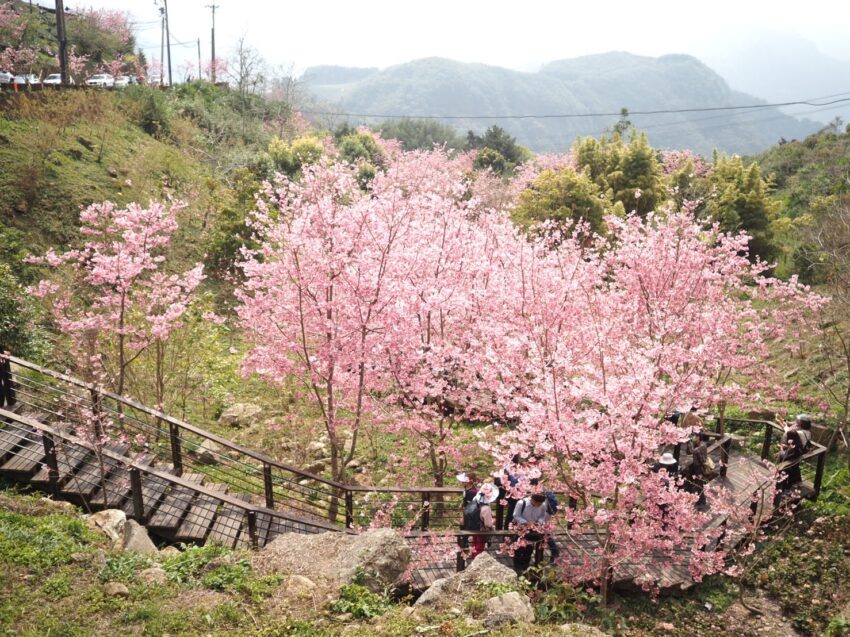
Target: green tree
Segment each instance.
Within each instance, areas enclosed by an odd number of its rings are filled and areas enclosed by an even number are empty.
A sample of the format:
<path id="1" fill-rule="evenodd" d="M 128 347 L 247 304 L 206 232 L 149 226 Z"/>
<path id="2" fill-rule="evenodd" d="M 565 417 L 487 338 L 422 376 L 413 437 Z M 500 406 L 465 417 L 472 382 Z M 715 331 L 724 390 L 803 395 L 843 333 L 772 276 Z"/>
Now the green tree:
<path id="1" fill-rule="evenodd" d="M 491 168 L 496 172 L 500 174 L 510 171 L 518 164 L 528 159 L 531 155 L 529 151 L 517 143 L 515 138 L 511 136 L 503 129 L 495 125 L 487 129 L 481 137 L 472 131 L 468 131 L 466 147 L 471 150 L 477 150 L 481 151 L 476 161 L 476 168 Z M 483 152 L 488 149 L 500 155 L 504 163 L 500 162 L 496 154 Z"/>
<path id="2" fill-rule="evenodd" d="M 432 120 L 403 118 L 396 120 L 389 120 L 382 123 L 377 129 L 385 139 L 395 139 L 399 141 L 405 151 L 418 150 L 431 150 L 435 145 L 440 146 L 444 145 L 449 148 L 458 148 L 462 146 L 462 141 L 453 128 Z"/>
<path id="3" fill-rule="evenodd" d="M 8 265 L 0 263 L 0 351 L 9 351 L 18 356 L 39 359 L 47 349 L 46 335 L 39 323 L 36 306 L 30 299 Z"/>
<path id="4" fill-rule="evenodd" d="M 769 184 L 762 176 L 759 166 L 755 163 L 746 165 L 739 156 L 718 158 L 708 178 L 710 194 L 703 207 L 704 212 L 710 220 L 718 222 L 723 230 L 727 232 L 746 231 L 751 237 L 749 248 L 751 260 L 758 257 L 769 263 L 775 259 L 778 253 L 773 237 L 771 223 L 780 205 L 769 198 Z"/>
<path id="5" fill-rule="evenodd" d="M 581 219 L 590 224 L 591 231 L 602 234 L 605 230 L 604 216 L 606 211 L 605 201 L 601 194 L 598 186 L 585 174 L 568 167 L 556 172 L 551 170 L 544 171 L 531 186 L 520 194 L 518 203 L 513 213 L 513 220 L 524 227 L 532 227 L 542 222 L 549 221 L 555 222 L 560 228 L 567 229 Z"/>
<path id="6" fill-rule="evenodd" d="M 596 139 L 589 137 L 578 141 L 573 149 L 579 166 L 587 171 L 590 178 L 615 204 L 619 204 L 625 212 L 635 210 L 639 215 L 643 216 L 657 209 L 667 198 L 667 192 L 657 158 L 645 135 L 633 132 L 627 144 L 618 133 Z"/>

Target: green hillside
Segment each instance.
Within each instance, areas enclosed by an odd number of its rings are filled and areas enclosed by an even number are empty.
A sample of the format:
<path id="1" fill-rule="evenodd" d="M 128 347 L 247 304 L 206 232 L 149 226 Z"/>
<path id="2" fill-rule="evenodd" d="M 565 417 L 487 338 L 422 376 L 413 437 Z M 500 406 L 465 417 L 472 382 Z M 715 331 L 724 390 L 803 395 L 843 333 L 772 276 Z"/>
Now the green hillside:
<path id="1" fill-rule="evenodd" d="M 538 73 L 527 73 L 480 64 L 468 64 L 440 58 L 422 59 L 381 70 L 334 68 L 307 69 L 301 81 L 315 98 L 330 104 L 342 112 L 388 115 L 419 115 L 460 118 L 444 120 L 460 130 L 482 130 L 495 122 L 525 145 L 538 152 L 567 150 L 577 136 L 598 135 L 617 122 L 619 116 L 488 120 L 486 116 L 571 114 L 666 109 L 679 109 L 759 103 L 757 98 L 732 91 L 721 77 L 692 56 L 674 55 L 653 58 L 621 53 L 610 53 L 548 63 Z M 814 124 L 797 120 L 772 109 L 748 112 L 668 114 L 653 116 L 630 115 L 633 125 L 646 131 L 653 146 L 661 148 L 687 148 L 708 155 L 716 148 L 724 152 L 755 153 L 775 143 L 781 138 L 800 138 L 816 130 Z M 462 119 L 466 114 L 480 118 Z"/>

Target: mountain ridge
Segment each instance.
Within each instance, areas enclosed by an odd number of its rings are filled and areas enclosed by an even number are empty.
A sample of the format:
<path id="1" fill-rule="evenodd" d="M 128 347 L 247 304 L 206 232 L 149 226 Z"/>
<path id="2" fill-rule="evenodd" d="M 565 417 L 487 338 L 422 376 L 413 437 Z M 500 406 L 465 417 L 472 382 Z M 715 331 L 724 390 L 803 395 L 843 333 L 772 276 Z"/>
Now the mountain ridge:
<path id="1" fill-rule="evenodd" d="M 337 66 L 309 67 L 300 79 L 313 99 L 338 109 L 342 113 L 366 114 L 346 118 L 353 123 L 376 123 L 387 116 L 438 117 L 461 130 L 481 131 L 495 122 L 517 138 L 519 142 L 538 152 L 565 151 L 578 136 L 599 135 L 618 122 L 619 117 L 591 115 L 598 113 L 619 113 L 623 107 L 632 110 L 665 110 L 767 103 L 732 89 L 722 77 L 692 55 L 670 54 L 655 58 L 622 52 L 610 52 L 548 62 L 535 72 L 517 71 L 493 65 L 461 62 L 441 57 L 427 57 L 380 69 Z M 758 152 L 784 138 L 804 137 L 818 129 L 817 123 L 795 119 L 767 106 L 754 113 L 730 111 L 719 113 L 673 113 L 655 116 L 635 115 L 628 117 L 635 127 L 646 131 L 653 146 L 687 148 L 706 154 L 714 150 L 744 154 Z"/>

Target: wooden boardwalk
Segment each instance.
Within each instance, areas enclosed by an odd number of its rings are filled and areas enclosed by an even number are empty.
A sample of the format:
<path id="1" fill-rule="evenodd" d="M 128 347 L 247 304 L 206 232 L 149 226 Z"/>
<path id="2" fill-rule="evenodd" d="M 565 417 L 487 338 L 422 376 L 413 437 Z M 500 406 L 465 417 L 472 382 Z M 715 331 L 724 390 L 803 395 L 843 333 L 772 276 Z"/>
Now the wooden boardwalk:
<path id="1" fill-rule="evenodd" d="M 0 410 L 0 477 L 21 482 L 92 511 L 116 507 L 146 526 L 151 533 L 169 542 L 218 543 L 231 547 L 261 547 L 283 533 L 353 532 L 390 503 L 411 517 L 392 519 L 398 527 L 415 520 L 418 529 L 406 535 L 414 554 L 413 586 L 422 589 L 462 567 L 458 546 L 461 490 L 456 488 L 378 488 L 341 484 L 283 463 L 127 399 L 90 386 L 75 379 L 12 357 L 14 393 Z M 773 477 L 774 469 L 740 449 L 728 447 L 732 440 L 727 435 L 711 447 L 711 454 L 719 468 L 724 450 L 729 452 L 725 475 L 712 481 L 709 486 L 748 509 L 751 496 Z M 677 556 L 657 554 L 635 563 L 614 564 L 613 583 L 626 585 L 649 573 L 665 588 L 685 588 L 694 583 L 687 568 L 688 546 Z M 554 535 L 564 561 L 600 560 L 598 536 L 566 531 Z M 90 438 L 77 436 L 91 410 L 97 410 L 121 435 L 98 450 Z M 725 526 L 724 542 L 739 542 L 744 525 L 715 514 L 708 526 Z M 511 558 L 500 549 L 511 531 L 494 534 L 488 550 L 501 562 L 511 565 Z M 818 476 L 808 490 L 817 496 L 824 455 L 818 450 Z M 434 560 L 435 550 L 422 550 L 422 542 L 441 543 L 441 559 Z"/>

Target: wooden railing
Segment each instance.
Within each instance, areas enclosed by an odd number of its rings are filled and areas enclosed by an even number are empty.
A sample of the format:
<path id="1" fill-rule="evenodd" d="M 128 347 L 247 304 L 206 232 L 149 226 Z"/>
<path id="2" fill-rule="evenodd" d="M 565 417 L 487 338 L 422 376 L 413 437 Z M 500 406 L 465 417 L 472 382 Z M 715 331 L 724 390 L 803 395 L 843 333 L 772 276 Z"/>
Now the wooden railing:
<path id="1" fill-rule="evenodd" d="M 817 500 L 821 489 L 824 474 L 827 451 L 826 447 L 811 440 L 809 449 L 800 457 L 791 461 L 779 462 L 779 444 L 782 440 L 784 433 L 783 427 L 774 422 L 766 420 L 731 418 L 724 418 L 725 430 L 730 433 L 742 433 L 745 437 L 743 444 L 747 445 L 747 439 L 759 447 L 758 452 L 762 460 L 773 463 L 778 471 L 783 471 L 798 464 L 804 474 L 804 487 L 810 487 L 811 491 L 804 491 L 804 495 L 811 500 Z M 807 484 L 809 477 L 811 482 Z"/>

